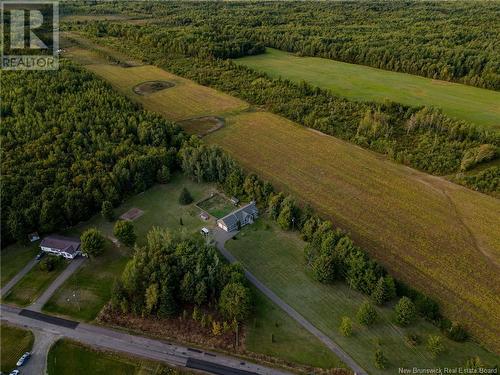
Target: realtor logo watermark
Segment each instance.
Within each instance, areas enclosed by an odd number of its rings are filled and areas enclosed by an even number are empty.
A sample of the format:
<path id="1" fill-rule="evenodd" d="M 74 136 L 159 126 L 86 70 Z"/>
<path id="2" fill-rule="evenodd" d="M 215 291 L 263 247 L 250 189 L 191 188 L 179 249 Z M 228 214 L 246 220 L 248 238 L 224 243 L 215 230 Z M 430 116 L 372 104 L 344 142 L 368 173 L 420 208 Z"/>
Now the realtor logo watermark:
<path id="1" fill-rule="evenodd" d="M 17 1 L 0 1 L 1 9 L 2 35 L 1 68 L 7 70 L 58 70 L 59 36 L 59 12 L 58 1 Z"/>

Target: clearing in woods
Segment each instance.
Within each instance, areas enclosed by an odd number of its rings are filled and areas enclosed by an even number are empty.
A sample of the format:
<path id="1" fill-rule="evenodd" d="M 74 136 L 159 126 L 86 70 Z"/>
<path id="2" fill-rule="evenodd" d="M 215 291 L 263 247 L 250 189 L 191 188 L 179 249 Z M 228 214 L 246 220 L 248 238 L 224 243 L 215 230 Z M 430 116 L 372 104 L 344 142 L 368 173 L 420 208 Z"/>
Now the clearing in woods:
<path id="1" fill-rule="evenodd" d="M 330 90 L 335 94 L 359 101 L 371 101 L 382 102 L 387 99 L 392 101 L 414 106 L 431 106 L 440 107 L 447 115 L 487 128 L 500 131 L 500 92 L 461 84 L 431 79 L 414 75 L 389 71 L 361 65 L 347 63 L 323 58 L 311 57 L 299 57 L 290 53 L 274 49 L 268 48 L 265 54 L 250 56 L 234 60 L 235 62 L 266 73 L 273 77 L 280 77 L 297 82 L 305 81 L 315 86 Z"/>
<path id="2" fill-rule="evenodd" d="M 151 66 L 125 68 L 115 65 L 101 63 L 85 66 L 109 82 L 117 89 L 143 104 L 148 109 L 164 115 L 168 119 L 179 119 L 207 115 L 224 116 L 225 127 L 206 136 L 207 142 L 222 146 L 246 168 L 271 181 L 278 188 L 291 193 L 303 203 L 309 203 L 322 214 L 331 218 L 334 224 L 348 230 L 353 239 L 386 267 L 391 273 L 411 285 L 437 299 L 447 317 L 463 322 L 471 332 L 494 350 L 500 350 L 500 281 L 498 265 L 500 261 L 500 233 L 497 229 L 500 201 L 496 199 L 390 161 L 383 156 L 329 136 L 309 130 L 279 116 L 264 112 L 242 110 L 250 108 L 247 103 Z M 138 96 L 130 90 L 139 83 L 152 80 L 164 80 L 175 82 L 176 86 L 148 96 Z"/>

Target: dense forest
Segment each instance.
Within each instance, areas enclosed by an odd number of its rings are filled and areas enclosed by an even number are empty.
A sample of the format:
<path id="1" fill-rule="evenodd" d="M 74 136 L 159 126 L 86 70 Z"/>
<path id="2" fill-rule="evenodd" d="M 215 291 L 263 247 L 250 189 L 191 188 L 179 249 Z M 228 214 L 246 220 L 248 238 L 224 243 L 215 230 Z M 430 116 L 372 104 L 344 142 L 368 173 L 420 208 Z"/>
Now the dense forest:
<path id="1" fill-rule="evenodd" d="M 58 71 L 28 72 L 2 72 L 1 135 L 2 203 L 2 240 L 3 244 L 20 239 L 26 240 L 26 233 L 37 230 L 48 232 L 78 223 L 99 211 L 104 200 L 116 205 L 127 195 L 141 192 L 161 179 L 167 169 L 175 168 L 175 156 L 183 138 L 179 128 L 156 115 L 144 111 L 91 74 L 64 61 Z"/>
<path id="2" fill-rule="evenodd" d="M 162 29 L 155 38 L 159 47 L 171 42 L 184 53 L 195 51 L 198 45 L 202 51 L 212 50 L 215 57 L 234 57 L 246 52 L 255 53 L 261 52 L 261 45 L 309 56 L 317 56 L 438 79 L 453 81 L 500 91 L 500 24 L 492 21 L 500 18 L 500 5 L 496 2 L 432 2 L 428 1 L 416 2 L 397 1 L 385 2 L 248 2 L 114 2 L 105 4 L 90 1 L 65 4 L 64 11 L 68 13 L 97 14 L 115 13 L 141 18 L 148 18 Z M 165 27 L 174 30 L 182 29 L 182 36 L 165 33 Z M 251 41 L 256 48 L 250 47 L 244 40 Z"/>
<path id="3" fill-rule="evenodd" d="M 148 233 L 146 244 L 135 251 L 133 257 L 127 264 L 122 276 L 115 286 L 112 298 L 113 307 L 123 312 L 146 316 L 171 317 L 178 315 L 187 306 L 216 306 L 219 313 L 230 322 L 234 320 L 239 321 L 245 320 L 250 312 L 251 302 L 251 291 L 247 288 L 244 273 L 238 265 L 230 265 L 225 262 L 214 247 L 194 239 L 178 237 L 164 229 L 154 228 Z"/>
<path id="4" fill-rule="evenodd" d="M 171 50 L 171 41 L 162 39 L 163 29 L 157 26 L 141 26 L 119 23 L 90 22 L 83 25 L 70 25 L 103 43 L 108 43 L 134 56 L 162 67 L 174 73 L 239 97 L 255 105 L 263 106 L 270 111 L 312 128 L 387 155 L 394 160 L 430 173 L 440 175 L 457 174 L 456 181 L 477 190 L 485 192 L 499 192 L 500 168 L 494 164 L 486 172 L 470 177 L 462 175 L 478 165 L 498 158 L 500 142 L 500 136 L 496 133 L 478 129 L 462 121 L 451 119 L 435 109 L 410 107 L 390 102 L 382 104 L 351 101 L 305 83 L 297 84 L 287 80 L 272 79 L 264 74 L 235 64 L 229 60 L 199 56 L 187 56 L 176 49 Z"/>

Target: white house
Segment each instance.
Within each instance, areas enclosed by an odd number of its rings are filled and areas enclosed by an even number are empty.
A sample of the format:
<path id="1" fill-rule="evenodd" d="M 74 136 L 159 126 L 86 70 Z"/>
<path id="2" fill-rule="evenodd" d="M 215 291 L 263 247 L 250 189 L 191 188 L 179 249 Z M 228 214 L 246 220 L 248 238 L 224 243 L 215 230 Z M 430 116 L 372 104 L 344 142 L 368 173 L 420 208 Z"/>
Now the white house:
<path id="1" fill-rule="evenodd" d="M 68 259 L 72 259 L 81 254 L 80 244 L 81 245 L 79 240 L 73 238 L 55 235 L 51 235 L 46 237 L 41 241 L 40 246 L 41 250 L 48 253 L 58 255 Z"/>
<path id="2" fill-rule="evenodd" d="M 227 232 L 231 232 L 238 229 L 238 226 L 242 227 L 248 224 L 252 224 L 258 216 L 258 210 L 256 206 L 254 200 L 248 204 L 236 210 L 222 218 L 217 221 L 217 225 L 222 229 Z"/>

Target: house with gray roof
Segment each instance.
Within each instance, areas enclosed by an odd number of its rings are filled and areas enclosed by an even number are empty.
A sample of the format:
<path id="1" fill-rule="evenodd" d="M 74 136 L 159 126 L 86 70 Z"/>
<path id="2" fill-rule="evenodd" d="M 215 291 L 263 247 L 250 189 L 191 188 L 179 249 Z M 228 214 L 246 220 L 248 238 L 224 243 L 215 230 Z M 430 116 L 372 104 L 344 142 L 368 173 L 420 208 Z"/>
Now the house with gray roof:
<path id="1" fill-rule="evenodd" d="M 231 232 L 237 230 L 245 225 L 252 224 L 258 216 L 258 210 L 256 206 L 254 200 L 248 204 L 236 210 L 222 218 L 217 221 L 217 225 L 222 229 L 227 232 Z"/>
<path id="2" fill-rule="evenodd" d="M 48 253 L 65 257 L 63 258 L 71 259 L 75 258 L 77 255 L 81 254 L 80 243 L 79 239 L 68 237 L 56 235 L 51 235 L 46 237 L 41 241 L 40 246 L 41 250 Z"/>

